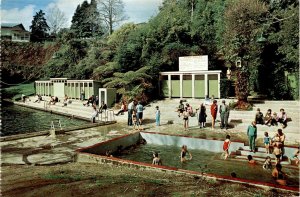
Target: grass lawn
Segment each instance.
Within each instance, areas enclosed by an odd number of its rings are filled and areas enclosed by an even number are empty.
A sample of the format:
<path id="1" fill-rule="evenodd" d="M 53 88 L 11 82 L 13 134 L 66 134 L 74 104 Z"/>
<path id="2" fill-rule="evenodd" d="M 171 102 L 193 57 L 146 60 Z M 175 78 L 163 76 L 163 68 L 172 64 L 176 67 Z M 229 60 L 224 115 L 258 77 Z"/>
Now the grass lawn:
<path id="1" fill-rule="evenodd" d="M 27 96 L 35 94 L 34 83 L 33 81 L 32 83 L 22 84 L 14 86 L 12 86 L 5 88 L 2 90 L 3 98 L 9 99 L 16 100 L 20 99 L 22 94 L 23 94 Z"/>

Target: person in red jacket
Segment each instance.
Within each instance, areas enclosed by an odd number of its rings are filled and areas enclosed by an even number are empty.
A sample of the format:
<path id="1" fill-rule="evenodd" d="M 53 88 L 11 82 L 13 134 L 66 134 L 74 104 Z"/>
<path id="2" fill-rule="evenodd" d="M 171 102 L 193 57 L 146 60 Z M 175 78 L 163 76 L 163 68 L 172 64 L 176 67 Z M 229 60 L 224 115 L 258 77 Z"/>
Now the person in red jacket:
<path id="1" fill-rule="evenodd" d="M 217 100 L 213 100 L 213 104 L 211 105 L 211 109 L 212 123 L 212 129 L 214 129 L 215 123 L 215 122 L 217 115 L 218 109 Z"/>

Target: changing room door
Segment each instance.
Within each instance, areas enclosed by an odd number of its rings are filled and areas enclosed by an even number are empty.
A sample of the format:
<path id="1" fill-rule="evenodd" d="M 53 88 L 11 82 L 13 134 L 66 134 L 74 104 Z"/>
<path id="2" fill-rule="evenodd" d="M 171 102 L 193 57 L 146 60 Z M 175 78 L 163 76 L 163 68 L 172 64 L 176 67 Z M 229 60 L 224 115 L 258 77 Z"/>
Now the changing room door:
<path id="1" fill-rule="evenodd" d="M 105 104 L 106 102 L 106 91 L 100 90 L 99 93 L 100 93 L 99 96 L 99 105 L 101 105 L 101 103 L 103 100 Z"/>
<path id="2" fill-rule="evenodd" d="M 65 94 L 65 84 L 63 83 L 54 83 L 53 86 L 54 92 L 54 96 L 57 96 L 59 98 L 64 98 Z"/>

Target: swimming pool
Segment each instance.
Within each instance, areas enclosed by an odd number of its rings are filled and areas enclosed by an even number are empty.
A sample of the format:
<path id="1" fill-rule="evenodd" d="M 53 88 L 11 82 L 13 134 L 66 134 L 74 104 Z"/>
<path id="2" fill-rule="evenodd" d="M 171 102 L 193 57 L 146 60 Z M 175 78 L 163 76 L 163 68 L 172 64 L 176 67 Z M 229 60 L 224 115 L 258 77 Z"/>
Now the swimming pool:
<path id="1" fill-rule="evenodd" d="M 38 110 L 28 108 L 16 105 L 3 105 L 1 111 L 2 111 L 1 116 L 2 120 L 1 131 L 1 136 L 6 136 L 18 134 L 28 133 L 45 130 L 49 130 L 51 127 L 51 122 L 53 121 L 55 128 L 59 128 L 58 121 L 59 119 L 62 127 L 63 128 L 75 126 L 78 126 L 89 123 L 86 121 L 77 119 L 73 119 L 69 117 L 64 116 Z"/>
<path id="2" fill-rule="evenodd" d="M 251 184 L 264 185 L 274 187 L 288 188 L 290 190 L 299 190 L 298 168 L 283 167 L 283 171 L 289 175 L 288 186 L 282 186 L 276 185 L 271 175 L 271 171 L 263 170 L 262 165 L 249 165 L 246 160 L 236 159 L 232 157 L 226 161 L 221 158 L 223 141 L 202 139 L 190 137 L 178 136 L 172 136 L 164 134 L 145 132 L 140 132 L 134 134 L 123 136 L 88 147 L 77 150 L 79 162 L 99 162 L 121 164 L 138 167 L 153 168 L 174 172 L 187 173 L 196 175 L 212 177 L 244 183 Z M 180 148 L 183 144 L 187 145 L 189 150 L 193 156 L 192 160 L 182 164 L 180 161 Z M 153 151 L 157 151 L 162 159 L 163 166 L 156 166 L 152 165 L 152 155 Z M 232 152 L 239 149 L 244 148 L 244 143 L 238 142 L 232 142 L 230 150 Z M 113 157 L 105 157 L 106 151 L 112 151 Z M 141 144 L 137 145 L 142 138 L 148 142 L 145 145 Z M 237 179 L 230 176 L 232 172 L 236 174 Z M 121 146 L 122 151 L 117 153 Z"/>

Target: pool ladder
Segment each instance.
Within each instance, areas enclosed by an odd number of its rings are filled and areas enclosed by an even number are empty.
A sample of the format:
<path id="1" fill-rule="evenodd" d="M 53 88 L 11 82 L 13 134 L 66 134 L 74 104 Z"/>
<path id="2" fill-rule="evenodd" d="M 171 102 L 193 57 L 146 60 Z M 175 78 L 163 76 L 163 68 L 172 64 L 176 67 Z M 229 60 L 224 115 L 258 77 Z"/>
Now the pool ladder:
<path id="1" fill-rule="evenodd" d="M 55 130 L 55 126 L 54 121 L 51 121 L 51 130 Z M 60 129 L 61 131 L 62 129 L 61 123 L 60 119 L 56 119 L 58 120 L 58 125 Z"/>

